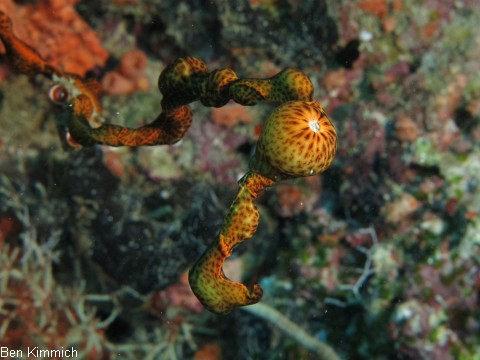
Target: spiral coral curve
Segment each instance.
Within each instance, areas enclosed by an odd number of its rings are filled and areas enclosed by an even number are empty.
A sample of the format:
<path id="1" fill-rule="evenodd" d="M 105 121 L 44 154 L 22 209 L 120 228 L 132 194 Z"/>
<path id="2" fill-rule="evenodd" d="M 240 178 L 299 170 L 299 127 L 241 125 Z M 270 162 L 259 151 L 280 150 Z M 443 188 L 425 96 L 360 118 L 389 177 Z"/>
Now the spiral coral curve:
<path id="1" fill-rule="evenodd" d="M 256 303 L 261 299 L 263 292 L 258 284 L 248 287 L 241 283 L 231 281 L 224 274 L 222 268 L 224 262 L 231 254 L 234 247 L 253 236 L 257 229 L 259 221 L 259 213 L 253 201 L 265 187 L 274 185 L 274 181 L 254 172 L 248 172 L 239 182 L 239 190 L 230 208 L 225 217 L 224 222 L 217 241 L 210 246 L 192 268 L 189 274 L 189 280 L 192 290 L 206 308 L 211 311 L 220 314 L 225 314 L 237 307 Z"/>
<path id="2" fill-rule="evenodd" d="M 298 69 L 288 68 L 268 79 L 240 79 L 232 69 L 218 69 L 210 72 L 204 62 L 194 57 L 179 58 L 165 68 L 159 76 L 158 87 L 163 96 L 160 113 L 152 123 L 135 129 L 103 123 L 96 127 L 91 126 L 95 119 L 99 119 L 102 111 L 100 103 L 101 89 L 98 82 L 73 74 L 62 72 L 48 64 L 37 52 L 12 34 L 10 19 L 0 10 L 0 36 L 7 50 L 7 56 L 17 70 L 31 76 L 40 73 L 58 82 L 49 94 L 53 102 L 63 107 L 68 116 L 67 132 L 75 143 L 85 146 L 100 144 L 112 146 L 133 146 L 172 144 L 182 139 L 192 122 L 192 112 L 188 104 L 199 100 L 204 106 L 221 107 L 231 100 L 241 105 L 250 106 L 262 101 L 280 104 L 267 119 L 254 154 L 249 164 L 249 170 L 239 182 L 239 190 L 225 217 L 220 233 L 190 270 L 189 279 L 192 290 L 206 308 L 214 313 L 225 314 L 238 307 L 257 303 L 264 293 L 258 284 L 249 287 L 241 283 L 232 281 L 225 276 L 222 269 L 224 262 L 231 254 L 235 246 L 252 237 L 257 229 L 260 216 L 254 201 L 266 187 L 271 187 L 279 180 L 315 175 L 327 169 L 334 159 L 337 143 L 336 131 L 318 102 L 313 101 L 313 85 L 307 76 Z"/>

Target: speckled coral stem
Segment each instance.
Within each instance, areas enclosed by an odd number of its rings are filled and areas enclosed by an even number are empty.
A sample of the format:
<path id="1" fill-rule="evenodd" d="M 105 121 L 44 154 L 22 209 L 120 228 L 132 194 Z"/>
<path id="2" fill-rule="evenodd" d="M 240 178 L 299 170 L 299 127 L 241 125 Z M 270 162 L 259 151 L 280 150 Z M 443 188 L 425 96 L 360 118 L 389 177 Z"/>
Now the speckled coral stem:
<path id="1" fill-rule="evenodd" d="M 259 221 L 259 214 L 253 201 L 265 187 L 272 186 L 276 181 L 291 178 L 311 176 L 325 170 L 331 163 L 335 155 L 337 140 L 335 129 L 325 114 L 320 104 L 313 101 L 288 101 L 278 107 L 267 120 L 255 151 L 255 155 L 249 165 L 249 171 L 239 182 L 240 189 L 226 216 L 217 241 L 210 246 L 190 272 L 190 282 L 192 289 L 204 306 L 210 311 L 221 314 L 227 313 L 237 307 L 254 304 L 260 300 L 263 292 L 258 284 L 248 287 L 243 284 L 234 282 L 225 277 L 222 270 L 224 260 L 231 255 L 233 247 L 250 238 L 255 234 Z"/>
<path id="2" fill-rule="evenodd" d="M 264 79 L 239 79 L 231 83 L 229 89 L 229 93 L 232 100 L 242 105 L 249 106 L 255 105 L 261 101 L 273 103 L 282 103 L 294 100 L 299 100 L 308 101 L 312 100 L 313 94 L 313 86 L 309 78 L 300 70 L 292 68 L 287 68 L 270 78 Z"/>
<path id="3" fill-rule="evenodd" d="M 222 269 L 225 259 L 230 256 L 234 247 L 244 241 L 252 237 L 256 231 L 259 221 L 259 214 L 253 200 L 258 196 L 263 189 L 273 185 L 274 181 L 256 172 L 248 172 L 239 182 L 239 189 L 238 193 L 225 217 L 223 225 L 217 240 L 210 246 L 192 268 L 189 274 L 189 281 L 193 291 L 202 303 L 208 310 L 218 314 L 225 314 L 238 307 L 256 303 L 261 299 L 263 291 L 257 283 L 249 287 L 243 284 L 229 280 L 224 274 Z"/>
<path id="4" fill-rule="evenodd" d="M 291 68 L 285 69 L 271 78 L 263 79 L 239 79 L 232 69 L 219 69 L 209 72 L 205 62 L 193 57 L 185 57 L 177 59 L 165 68 L 159 76 L 158 87 L 163 96 L 161 103 L 162 111 L 157 120 L 150 124 L 137 129 L 132 129 L 114 125 L 103 125 L 99 128 L 89 129 L 82 125 L 86 122 L 79 122 L 78 118 L 83 115 L 78 113 L 73 114 L 77 119 L 73 120 L 70 132 L 75 141 L 84 146 L 92 146 L 96 144 L 101 144 L 113 146 L 135 146 L 173 144 L 182 138 L 192 121 L 191 113 L 184 110 L 189 103 L 199 100 L 205 106 L 221 107 L 231 100 L 243 105 L 250 106 L 254 105 L 261 101 L 276 103 L 283 103 L 294 100 L 311 101 L 313 94 L 313 85 L 307 76 L 299 70 Z M 176 124 L 177 130 L 170 124 Z M 172 118 L 174 122 L 168 120 Z"/>
<path id="5" fill-rule="evenodd" d="M 101 144 L 111 146 L 137 146 L 174 144 L 180 140 L 191 125 L 192 119 L 192 112 L 189 106 L 182 106 L 170 111 L 165 111 L 160 114 L 156 120 L 149 124 L 136 129 L 132 129 L 110 124 L 103 124 L 97 128 L 90 127 L 86 120 L 92 111 L 91 103 L 86 96 L 77 96 L 72 107 L 72 113 L 69 119 L 68 127 L 71 137 L 77 142 L 85 146 L 92 146 L 97 144 Z"/>

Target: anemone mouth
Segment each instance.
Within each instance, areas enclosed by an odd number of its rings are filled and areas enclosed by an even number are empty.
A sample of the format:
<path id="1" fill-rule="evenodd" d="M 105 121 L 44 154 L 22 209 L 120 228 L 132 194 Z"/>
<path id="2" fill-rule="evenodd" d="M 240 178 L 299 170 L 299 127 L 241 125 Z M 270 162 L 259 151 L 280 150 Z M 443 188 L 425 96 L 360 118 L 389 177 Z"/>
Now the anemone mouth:
<path id="1" fill-rule="evenodd" d="M 308 121 L 309 128 L 316 133 L 320 132 L 320 125 L 316 119 L 315 119 Z"/>

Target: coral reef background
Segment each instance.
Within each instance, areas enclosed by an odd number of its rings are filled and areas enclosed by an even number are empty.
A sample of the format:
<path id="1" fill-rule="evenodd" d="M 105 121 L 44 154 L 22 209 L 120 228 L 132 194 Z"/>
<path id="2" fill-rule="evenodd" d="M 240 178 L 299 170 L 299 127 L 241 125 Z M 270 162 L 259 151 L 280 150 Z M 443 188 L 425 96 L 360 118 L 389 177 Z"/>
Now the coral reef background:
<path id="1" fill-rule="evenodd" d="M 333 166 L 324 174 L 306 179 L 285 182 L 260 197 L 261 226 L 253 239 L 241 245 L 225 266 L 229 278 L 257 278 L 266 292 L 262 302 L 282 313 L 315 338 L 331 345 L 342 359 L 479 359 L 480 349 L 480 147 L 480 33 L 480 7 L 476 1 L 406 0 L 313 1 L 277 0 L 206 1 L 104 0 L 69 1 L 49 0 L 25 1 L 1 0 L 0 8 L 14 20 L 14 32 L 56 67 L 101 80 L 106 117 L 131 128 L 151 121 L 160 109 L 160 95 L 155 85 L 160 71 L 178 56 L 192 55 L 204 59 L 211 68 L 231 66 L 242 77 L 269 77 L 285 67 L 298 67 L 313 80 L 316 100 L 322 103 L 338 131 L 339 147 Z M 82 358 L 239 359 L 317 358 L 316 354 L 251 311 L 238 310 L 222 318 L 204 311 L 186 283 L 186 271 L 214 238 L 266 118 L 272 108 L 266 105 L 249 108 L 233 105 L 211 110 L 194 103 L 194 122 L 184 139 L 176 145 L 130 149 L 120 148 L 64 149 L 55 127 L 59 112 L 48 100 L 49 80 L 16 74 L 0 54 L 0 345 L 14 349 L 75 347 Z"/>

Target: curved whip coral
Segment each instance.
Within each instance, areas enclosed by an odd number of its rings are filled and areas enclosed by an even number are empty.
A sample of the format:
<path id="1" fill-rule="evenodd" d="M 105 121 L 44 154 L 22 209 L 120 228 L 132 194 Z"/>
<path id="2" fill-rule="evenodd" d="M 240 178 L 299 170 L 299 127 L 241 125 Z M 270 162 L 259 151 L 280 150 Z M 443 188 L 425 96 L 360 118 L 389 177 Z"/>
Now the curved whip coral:
<path id="1" fill-rule="evenodd" d="M 225 259 L 231 255 L 233 247 L 250 238 L 255 234 L 259 220 L 259 213 L 253 201 L 265 187 L 273 186 L 276 181 L 283 179 L 310 176 L 325 170 L 332 163 L 336 149 L 336 131 L 317 102 L 309 101 L 290 101 L 279 106 L 268 118 L 246 175 L 239 182 L 239 191 L 226 216 L 218 238 L 205 252 L 189 272 L 189 280 L 193 291 L 208 310 L 221 314 L 227 313 L 237 307 L 256 303 L 261 299 L 262 290 L 258 284 L 248 287 L 243 284 L 231 281 L 224 274 L 222 268 Z"/>
<path id="2" fill-rule="evenodd" d="M 0 36 L 6 48 L 8 58 L 17 70 L 30 76 L 40 73 L 58 82 L 49 93 L 53 102 L 65 106 L 69 116 L 67 131 L 76 143 L 85 146 L 100 144 L 115 146 L 132 146 L 172 144 L 182 139 L 192 122 L 192 112 L 188 104 L 199 100 L 204 106 L 221 107 L 231 100 L 248 107 L 262 101 L 280 104 L 271 114 L 266 122 L 247 172 L 239 182 L 239 190 L 225 217 L 220 233 L 189 272 L 189 281 L 193 291 L 207 309 L 215 313 L 224 314 L 238 307 L 256 303 L 261 299 L 262 289 L 256 284 L 250 287 L 230 280 L 224 275 L 222 267 L 224 262 L 231 254 L 234 247 L 255 235 L 259 221 L 259 214 L 254 201 L 264 189 L 281 180 L 315 175 L 328 168 L 335 156 L 337 141 L 336 131 L 319 103 L 313 101 L 313 85 L 305 73 L 289 67 L 269 79 L 241 79 L 230 69 L 219 69 L 210 72 L 204 62 L 193 57 L 179 58 L 168 66 L 159 76 L 158 87 L 163 96 L 160 115 L 151 123 L 136 129 L 102 123 L 97 127 L 90 125 L 100 119 L 101 107 L 99 99 L 101 92 L 98 82 L 58 70 L 50 65 L 32 48 L 13 35 L 9 18 L 0 10 Z"/>
<path id="3" fill-rule="evenodd" d="M 159 89 L 163 96 L 161 103 L 162 111 L 158 117 L 151 123 L 136 129 L 127 128 L 115 125 L 104 124 L 96 128 L 92 128 L 88 123 L 89 113 L 84 112 L 80 113 L 73 111 L 69 128 L 70 134 L 75 141 L 84 146 L 91 146 L 97 144 L 102 144 L 112 146 L 138 146 L 172 144 L 182 139 L 192 122 L 192 114 L 188 104 L 199 100 L 204 106 L 221 107 L 231 100 L 243 105 L 254 105 L 261 101 L 277 103 L 301 99 L 310 100 L 313 93 L 313 86 L 306 75 L 295 69 L 286 69 L 269 79 L 239 79 L 232 69 L 220 69 L 209 72 L 205 63 L 195 57 L 186 57 L 177 59 L 163 70 L 159 77 L 158 84 Z M 84 101 L 78 98 L 73 99 L 73 103 Z"/>

